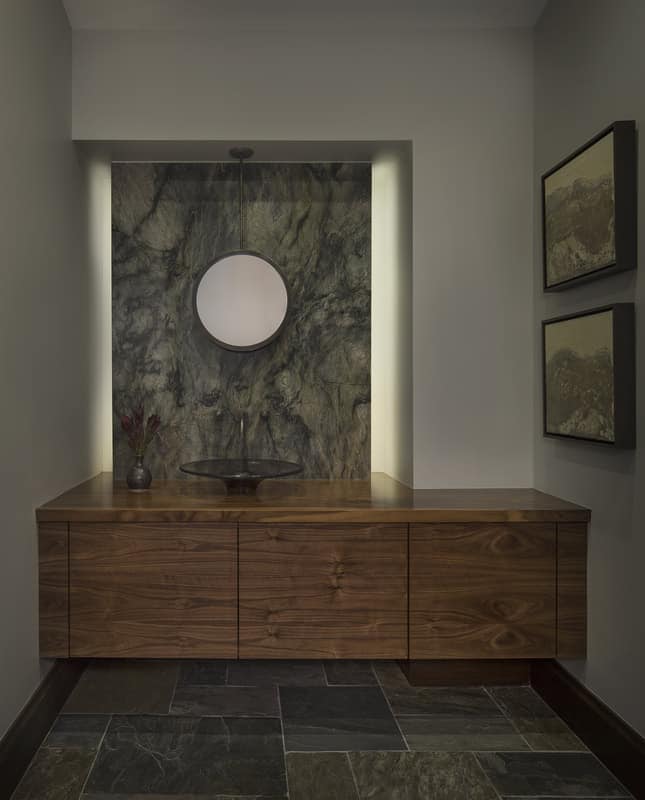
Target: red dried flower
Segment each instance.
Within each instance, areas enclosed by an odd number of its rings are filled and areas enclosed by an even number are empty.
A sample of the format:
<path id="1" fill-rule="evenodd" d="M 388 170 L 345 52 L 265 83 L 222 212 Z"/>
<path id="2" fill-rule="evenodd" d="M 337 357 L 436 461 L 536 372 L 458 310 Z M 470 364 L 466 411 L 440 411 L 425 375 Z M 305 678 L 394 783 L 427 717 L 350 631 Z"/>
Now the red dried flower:
<path id="1" fill-rule="evenodd" d="M 161 424 L 161 420 L 159 416 L 155 414 L 149 416 L 144 425 L 144 408 L 141 404 L 132 412 L 132 416 L 124 415 L 121 418 L 121 425 L 123 430 L 127 433 L 129 447 L 134 451 L 137 456 L 143 456 L 148 446 L 157 433 Z"/>

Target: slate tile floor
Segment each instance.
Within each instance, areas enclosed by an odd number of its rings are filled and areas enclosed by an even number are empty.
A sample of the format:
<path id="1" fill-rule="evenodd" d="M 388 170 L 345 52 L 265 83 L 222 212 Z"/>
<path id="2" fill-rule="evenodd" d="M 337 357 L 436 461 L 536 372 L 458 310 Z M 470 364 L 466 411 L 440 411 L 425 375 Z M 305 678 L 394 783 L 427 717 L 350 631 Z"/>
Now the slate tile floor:
<path id="1" fill-rule="evenodd" d="M 629 794 L 530 687 L 412 688 L 395 662 L 145 662 L 98 661 L 89 665 L 13 796 L 13 800 L 368 800 L 503 800 L 626 798 Z"/>

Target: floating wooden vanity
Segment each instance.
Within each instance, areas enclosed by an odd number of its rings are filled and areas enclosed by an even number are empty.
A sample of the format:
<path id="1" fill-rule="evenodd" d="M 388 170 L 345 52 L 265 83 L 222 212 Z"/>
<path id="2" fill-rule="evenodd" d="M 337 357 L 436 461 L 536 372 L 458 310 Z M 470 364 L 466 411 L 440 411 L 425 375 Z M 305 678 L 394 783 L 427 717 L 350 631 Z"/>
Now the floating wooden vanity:
<path id="1" fill-rule="evenodd" d="M 501 659 L 576 658 L 584 656 L 586 644 L 586 541 L 589 510 L 533 490 L 412 490 L 377 472 L 370 481 L 267 481 L 256 496 L 225 496 L 215 481 L 158 481 L 149 493 L 132 493 L 105 472 L 38 509 L 40 566 L 40 645 L 42 657 L 259 658 Z"/>

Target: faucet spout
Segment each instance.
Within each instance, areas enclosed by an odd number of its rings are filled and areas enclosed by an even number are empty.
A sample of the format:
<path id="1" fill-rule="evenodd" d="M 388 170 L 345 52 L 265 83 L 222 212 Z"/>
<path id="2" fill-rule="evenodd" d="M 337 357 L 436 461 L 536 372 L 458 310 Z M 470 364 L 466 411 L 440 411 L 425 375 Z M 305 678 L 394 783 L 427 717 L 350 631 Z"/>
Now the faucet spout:
<path id="1" fill-rule="evenodd" d="M 245 430 L 245 416 L 243 413 L 240 419 L 240 428 L 241 448 L 241 452 L 242 458 L 245 463 L 245 465 L 248 460 L 248 451 Z"/>

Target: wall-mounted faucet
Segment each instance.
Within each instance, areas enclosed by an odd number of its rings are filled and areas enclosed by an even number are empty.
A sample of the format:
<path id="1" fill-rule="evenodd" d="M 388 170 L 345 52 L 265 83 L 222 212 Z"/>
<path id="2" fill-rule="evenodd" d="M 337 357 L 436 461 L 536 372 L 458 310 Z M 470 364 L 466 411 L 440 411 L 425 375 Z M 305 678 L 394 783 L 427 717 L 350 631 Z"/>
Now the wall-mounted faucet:
<path id="1" fill-rule="evenodd" d="M 244 461 L 248 461 L 248 451 L 245 430 L 245 416 L 243 413 L 240 418 L 240 427 L 241 449 L 241 456 Z"/>

